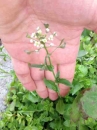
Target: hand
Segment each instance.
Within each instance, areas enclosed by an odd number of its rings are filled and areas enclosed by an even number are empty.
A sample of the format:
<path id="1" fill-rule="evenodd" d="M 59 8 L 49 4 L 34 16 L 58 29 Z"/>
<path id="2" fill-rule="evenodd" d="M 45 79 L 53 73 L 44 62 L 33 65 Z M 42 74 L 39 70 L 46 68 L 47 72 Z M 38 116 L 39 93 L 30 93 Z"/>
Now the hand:
<path id="1" fill-rule="evenodd" d="M 70 81 L 72 82 L 74 76 L 74 72 L 78 50 L 79 48 L 80 36 L 85 27 L 86 28 L 96 31 L 97 27 L 97 1 L 95 0 L 83 0 L 85 1 L 81 0 L 75 0 L 73 3 L 72 0 L 56 0 L 56 2 L 51 0 L 45 1 L 47 0 L 12 0 L 14 1 L 9 0 L 3 1 L 5 0 L 0 0 L 0 36 L 2 40 L 5 47 L 9 53 L 11 55 L 14 68 L 15 71 L 17 76 L 22 83 L 27 89 L 31 91 L 36 90 L 40 97 L 45 98 L 49 97 L 52 100 L 56 100 L 58 97 L 57 93 L 52 90 L 46 88 L 46 87 L 43 81 L 44 77 L 53 80 L 53 76 L 50 72 L 46 71 L 39 71 L 38 69 L 34 68 L 30 68 L 28 67 L 28 63 L 32 63 L 37 64 L 43 63 L 45 55 L 45 51 L 43 50 L 40 51 L 39 54 L 33 53 L 29 55 L 25 53 L 25 50 L 35 50 L 35 47 L 28 41 L 30 40 L 26 38 L 26 34 L 28 33 L 30 34 L 34 32 L 38 26 L 44 31 L 44 28 L 43 23 L 48 23 L 50 26 L 51 33 L 52 32 L 56 31 L 58 35 L 53 42 L 55 43 L 53 44 L 59 45 L 60 41 L 64 38 L 66 43 L 66 48 L 64 49 L 57 49 L 53 54 L 51 58 L 54 65 L 55 71 L 56 73 L 59 69 L 61 78 L 65 78 Z M 61 84 L 59 84 L 60 92 L 61 96 L 65 96 L 68 93 L 69 89 L 68 87 Z M 50 52 L 53 49 L 49 49 Z"/>

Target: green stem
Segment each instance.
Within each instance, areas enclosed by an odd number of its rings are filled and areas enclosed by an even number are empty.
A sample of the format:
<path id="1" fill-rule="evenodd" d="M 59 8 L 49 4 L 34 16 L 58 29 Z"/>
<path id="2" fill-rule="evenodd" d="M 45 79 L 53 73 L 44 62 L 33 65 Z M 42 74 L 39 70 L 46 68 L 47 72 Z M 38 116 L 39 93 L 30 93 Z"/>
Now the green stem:
<path id="1" fill-rule="evenodd" d="M 53 52 L 54 53 L 55 52 L 58 47 L 59 49 L 59 46 L 57 47 L 50 53 L 51 56 Z"/>
<path id="2" fill-rule="evenodd" d="M 44 43 L 44 48 L 48 56 L 49 62 L 51 66 L 52 64 L 49 54 L 50 55 Z M 56 76 L 54 70 L 52 70 L 53 75 L 56 80 Z"/>
<path id="3" fill-rule="evenodd" d="M 51 58 L 50 60 L 50 55 L 53 53 L 49 54 L 49 53 L 45 45 L 44 44 L 44 48 L 48 56 L 49 61 L 50 65 L 52 65 Z M 52 72 L 52 73 L 56 81 L 56 75 L 53 69 Z M 61 97 L 59 93 L 58 91 L 58 96 Z M 58 47 L 53 51 L 54 52 Z M 58 87 L 58 82 L 57 85 Z"/>

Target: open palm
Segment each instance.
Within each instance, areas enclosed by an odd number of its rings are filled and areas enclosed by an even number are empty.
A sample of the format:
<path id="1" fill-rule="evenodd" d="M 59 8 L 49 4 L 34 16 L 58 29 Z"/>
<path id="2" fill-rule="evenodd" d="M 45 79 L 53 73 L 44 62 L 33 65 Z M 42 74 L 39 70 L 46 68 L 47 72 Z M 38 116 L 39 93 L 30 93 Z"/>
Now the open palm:
<path id="1" fill-rule="evenodd" d="M 66 0 L 56 0 L 56 3 L 50 0 L 46 1 L 47 0 L 20 0 L 13 0 L 14 2 L 10 1 L 12 0 L 7 0 L 7 2 L 3 1 L 5 2 L 0 3 L 1 6 L 0 11 L 0 17 L 3 17 L 0 21 L 0 36 L 2 40 L 5 47 L 11 56 L 15 71 L 19 79 L 26 88 L 31 91 L 36 90 L 40 97 L 44 98 L 48 97 L 52 100 L 54 100 L 58 98 L 57 93 L 52 90 L 46 88 L 46 87 L 43 81 L 44 77 L 45 77 L 52 80 L 54 79 L 52 74 L 48 71 L 41 71 L 37 69 L 33 68 L 29 68 L 28 63 L 30 63 L 39 64 L 44 62 L 45 52 L 43 49 L 38 53 L 40 54 L 33 53 L 29 55 L 25 53 L 25 50 L 35 50 L 35 47 L 28 41 L 30 40 L 26 38 L 26 34 L 28 33 L 30 34 L 36 31 L 36 28 L 39 26 L 43 31 L 44 33 L 44 23 L 48 23 L 50 26 L 50 33 L 54 32 L 54 31 L 59 35 L 54 39 L 53 43 L 57 45 L 59 45 L 60 42 L 63 37 L 66 43 L 66 48 L 64 49 L 57 49 L 53 54 L 51 58 L 54 65 L 55 72 L 60 71 L 60 74 L 61 78 L 65 78 L 72 82 L 73 79 L 77 53 L 78 53 L 79 46 L 80 36 L 84 28 L 86 28 L 91 29 L 96 31 L 97 25 L 97 14 L 95 10 L 96 10 L 97 6 L 97 1 L 90 0 L 88 1 L 86 0 L 78 2 L 77 0 L 73 3 L 72 4 L 72 0 L 64 1 Z M 66 95 L 68 93 L 69 89 L 68 87 L 61 84 L 59 84 L 60 92 L 62 96 Z M 49 51 L 53 51 L 52 47 Z"/>

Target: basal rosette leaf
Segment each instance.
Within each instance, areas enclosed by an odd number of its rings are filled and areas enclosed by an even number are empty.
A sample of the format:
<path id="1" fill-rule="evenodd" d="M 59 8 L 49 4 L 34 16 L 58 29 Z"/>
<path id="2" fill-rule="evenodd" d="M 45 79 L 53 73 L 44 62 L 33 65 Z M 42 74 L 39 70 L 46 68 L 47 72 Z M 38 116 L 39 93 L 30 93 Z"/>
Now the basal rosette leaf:
<path id="1" fill-rule="evenodd" d="M 83 112 L 84 110 L 85 114 L 94 119 L 97 119 L 97 89 L 93 89 L 95 90 L 91 89 L 88 91 L 86 91 L 80 101 L 81 101 Z"/>

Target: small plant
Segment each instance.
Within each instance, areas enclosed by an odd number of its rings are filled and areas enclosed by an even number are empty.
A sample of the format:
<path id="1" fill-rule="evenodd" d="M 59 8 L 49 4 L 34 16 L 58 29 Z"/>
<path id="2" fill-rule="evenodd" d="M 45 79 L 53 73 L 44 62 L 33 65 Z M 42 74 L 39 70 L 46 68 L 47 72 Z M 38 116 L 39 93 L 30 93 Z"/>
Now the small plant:
<path id="1" fill-rule="evenodd" d="M 45 30 L 45 34 L 43 34 L 41 29 L 39 28 L 41 27 L 37 27 L 36 32 L 32 33 L 31 35 L 27 34 L 27 38 L 30 38 L 30 41 L 37 49 L 33 51 L 26 50 L 24 51 L 28 54 L 34 53 L 32 52 L 36 53 L 40 53 L 38 52 L 42 49 L 45 49 L 46 55 L 44 61 L 44 63 L 42 64 L 29 64 L 30 67 L 40 68 L 41 72 L 43 70 L 47 71 L 46 70 L 50 71 L 53 75 L 54 77 L 54 81 L 46 79 L 47 78 L 44 78 L 44 82 L 47 87 L 55 91 L 59 94 L 59 90 L 58 86 L 59 82 L 60 84 L 64 84 L 70 87 L 72 87 L 72 85 L 68 80 L 61 78 L 60 77 L 60 72 L 55 73 L 54 71 L 54 67 L 52 63 L 51 58 L 50 58 L 52 54 L 56 51 L 56 49 L 60 48 L 64 49 L 65 48 L 65 44 L 66 44 L 63 38 L 58 46 L 57 46 L 53 43 L 52 42 L 57 35 L 57 33 L 55 32 L 51 35 L 49 35 L 50 30 L 49 28 L 49 24 L 44 24 Z M 53 51 L 49 53 L 48 48 L 49 48 L 52 47 L 55 49 Z"/>
<path id="2" fill-rule="evenodd" d="M 42 99 L 35 93 L 37 92 L 30 92 L 26 90 L 18 80 L 16 76 L 14 70 L 12 74 L 13 75 L 13 79 L 11 83 L 8 87 L 9 91 L 6 97 L 6 102 L 7 108 L 5 112 L 0 114 L 0 115 L 2 119 L 0 122 L 0 130 L 97 130 L 97 77 L 97 44 L 93 44 L 97 42 L 97 34 L 94 33 L 88 30 L 85 30 L 82 35 L 81 38 L 81 43 L 79 53 L 77 58 L 77 62 L 73 84 L 71 90 L 67 96 L 66 97 L 58 98 L 56 101 L 52 102 L 51 100 L 47 99 Z M 48 64 L 50 66 L 48 57 L 47 56 L 46 62 L 47 62 L 45 70 L 46 69 L 47 71 Z M 36 68 L 38 66 L 39 69 L 44 69 L 44 67 L 40 65 L 35 65 Z M 31 41 L 31 43 L 34 38 L 28 35 L 27 37 L 29 37 Z M 46 31 L 47 29 L 47 35 L 50 30 L 47 26 Z M 44 49 L 44 45 L 39 49 Z M 55 49 L 59 49 L 54 45 Z M 37 53 L 38 51 L 34 51 L 33 53 Z M 56 77 L 54 83 L 56 84 Z M 56 86 L 54 89 L 57 90 Z M 37 31 L 41 30 L 39 29 L 39 27 Z M 29 64 L 31 65 L 29 66 L 35 66 L 33 65 Z M 62 43 L 63 43 L 64 46 L 64 40 Z M 36 47 L 37 49 L 38 50 L 39 48 Z M 49 44 L 44 43 L 47 45 Z M 42 31 L 41 34 L 42 36 Z M 44 63 L 45 65 L 45 60 Z"/>

